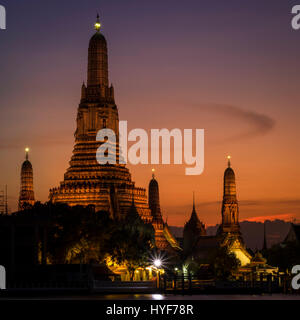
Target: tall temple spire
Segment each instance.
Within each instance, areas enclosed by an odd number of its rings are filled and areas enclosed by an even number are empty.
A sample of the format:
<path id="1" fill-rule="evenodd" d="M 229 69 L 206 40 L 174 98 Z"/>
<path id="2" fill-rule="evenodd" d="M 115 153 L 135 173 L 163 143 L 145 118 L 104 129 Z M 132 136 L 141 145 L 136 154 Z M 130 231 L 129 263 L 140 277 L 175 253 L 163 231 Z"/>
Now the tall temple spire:
<path id="1" fill-rule="evenodd" d="M 109 84 L 108 77 L 108 56 L 107 43 L 105 38 L 100 31 L 101 26 L 98 14 L 97 19 L 95 24 L 95 28 L 96 32 L 92 37 L 89 44 L 88 65 L 88 78 L 87 85 L 89 89 L 89 87 L 101 87 L 101 90 L 98 92 L 102 98 L 106 96 L 106 92 Z M 94 88 L 94 90 L 90 91 L 90 94 L 97 95 L 97 90 Z"/>
<path id="2" fill-rule="evenodd" d="M 177 247 L 178 245 L 177 241 L 173 237 L 170 232 L 168 228 L 167 222 L 164 223 L 162 216 L 160 205 L 159 194 L 159 186 L 154 174 L 155 170 L 152 168 L 152 178 L 149 184 L 148 195 L 149 207 L 151 211 L 152 219 L 152 223 L 155 233 L 155 242 L 157 250 L 173 251 L 172 247 Z"/>
<path id="3" fill-rule="evenodd" d="M 98 16 L 95 26 L 96 31 L 89 41 L 88 55 L 87 82 L 81 86 L 81 99 L 77 111 L 75 138 L 73 153 L 63 180 L 58 187 L 50 189 L 49 198 L 52 203 L 66 203 L 71 206 L 80 205 L 84 206 L 93 205 L 96 211 L 108 211 L 117 219 L 124 219 L 133 204 L 141 218 L 147 223 L 155 222 L 156 234 L 156 239 L 163 239 L 163 235 L 166 228 L 162 220 L 159 203 L 158 186 L 156 179 L 151 180 L 151 190 L 154 215 L 150 211 L 147 195 L 145 189 L 136 187 L 129 170 L 124 163 L 120 163 L 119 126 L 119 119 L 118 108 L 114 99 L 114 88 L 109 86 L 108 67 L 108 58 L 107 41 L 100 30 L 101 26 Z M 98 141 L 97 134 L 103 127 L 114 131 L 117 139 L 115 144 L 116 164 L 103 164 L 98 163 L 96 155 L 100 147 L 106 140 Z M 169 235 L 167 241 L 174 243 L 177 241 Z"/>
<path id="4" fill-rule="evenodd" d="M 152 178 L 149 184 L 148 195 L 149 203 L 149 207 L 151 211 L 153 218 L 154 219 L 161 222 L 163 221 L 162 218 L 160 205 L 159 194 L 159 188 L 157 180 L 155 178 L 155 173 L 154 175 L 155 170 L 153 168 L 152 171 Z"/>
<path id="5" fill-rule="evenodd" d="M 20 190 L 19 203 L 18 207 L 20 211 L 21 210 L 25 209 L 28 205 L 33 205 L 35 201 L 34 197 L 33 182 L 33 170 L 31 162 L 27 159 L 29 159 L 29 148 L 25 148 L 25 160 L 22 165 L 21 172 L 21 183 Z"/>
<path id="6" fill-rule="evenodd" d="M 223 233 L 239 233 L 239 211 L 237 198 L 236 189 L 235 174 L 231 166 L 230 157 L 228 155 L 228 166 L 224 173 L 224 188 L 222 208 L 222 223 L 220 227 L 219 231 Z"/>

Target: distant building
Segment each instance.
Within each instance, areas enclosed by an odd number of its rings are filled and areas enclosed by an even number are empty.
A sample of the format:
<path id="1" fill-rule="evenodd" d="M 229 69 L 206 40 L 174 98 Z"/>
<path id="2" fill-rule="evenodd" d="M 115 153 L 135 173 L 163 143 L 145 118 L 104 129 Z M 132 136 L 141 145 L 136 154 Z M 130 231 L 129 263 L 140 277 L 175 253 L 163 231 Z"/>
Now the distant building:
<path id="1" fill-rule="evenodd" d="M 33 206 L 35 202 L 34 194 L 33 181 L 33 168 L 31 163 L 29 160 L 29 149 L 27 148 L 25 149 L 26 157 L 25 155 L 25 160 L 22 165 L 21 172 L 21 178 L 20 191 L 18 207 L 19 211 L 23 210 L 29 206 Z"/>

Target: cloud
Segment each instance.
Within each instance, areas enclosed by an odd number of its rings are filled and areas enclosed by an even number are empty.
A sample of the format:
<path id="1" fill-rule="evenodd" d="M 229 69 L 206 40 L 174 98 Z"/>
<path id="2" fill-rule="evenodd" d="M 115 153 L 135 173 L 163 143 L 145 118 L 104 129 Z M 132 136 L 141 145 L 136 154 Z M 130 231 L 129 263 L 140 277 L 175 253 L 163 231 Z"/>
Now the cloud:
<path id="1" fill-rule="evenodd" d="M 275 120 L 267 115 L 248 110 L 246 110 L 236 106 L 230 105 L 213 104 L 205 107 L 206 111 L 212 112 L 216 115 L 226 116 L 227 117 L 232 118 L 240 123 L 243 127 L 246 126 L 244 130 L 235 135 L 226 138 L 225 141 L 232 140 L 238 140 L 252 138 L 255 136 L 264 135 L 271 131 L 275 125 Z"/>
<path id="2" fill-rule="evenodd" d="M 296 199 L 274 199 L 256 200 L 243 200 L 239 201 L 240 204 L 246 206 L 254 206 L 273 205 L 282 205 L 289 206 L 287 205 L 296 206 L 300 206 L 300 199 Z"/>
<path id="3" fill-rule="evenodd" d="M 278 215 L 273 215 L 259 216 L 248 218 L 241 220 L 242 223 L 242 221 L 257 222 L 263 222 L 267 220 L 271 221 L 278 220 L 282 220 L 286 222 L 290 222 L 294 220 L 295 219 L 295 215 L 293 214 L 276 214 Z"/>

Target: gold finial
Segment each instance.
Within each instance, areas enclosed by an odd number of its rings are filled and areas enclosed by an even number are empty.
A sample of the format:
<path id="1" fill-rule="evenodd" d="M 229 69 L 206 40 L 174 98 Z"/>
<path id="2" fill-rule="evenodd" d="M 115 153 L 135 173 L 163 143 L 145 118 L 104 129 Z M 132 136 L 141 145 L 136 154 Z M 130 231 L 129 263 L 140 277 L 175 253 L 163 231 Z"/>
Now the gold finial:
<path id="1" fill-rule="evenodd" d="M 97 18 L 96 22 L 94 26 L 96 31 L 99 32 L 101 27 L 101 24 L 99 18 L 99 14 L 97 14 Z"/>
<path id="2" fill-rule="evenodd" d="M 30 149 L 27 147 L 25 149 L 26 160 L 28 160 L 28 154 Z"/>
<path id="3" fill-rule="evenodd" d="M 152 168 L 152 177 L 154 180 L 155 176 L 155 170 L 156 169 Z"/>
<path id="4" fill-rule="evenodd" d="M 229 155 L 227 156 L 228 162 L 228 167 L 232 166 L 231 165 L 231 156 Z"/>

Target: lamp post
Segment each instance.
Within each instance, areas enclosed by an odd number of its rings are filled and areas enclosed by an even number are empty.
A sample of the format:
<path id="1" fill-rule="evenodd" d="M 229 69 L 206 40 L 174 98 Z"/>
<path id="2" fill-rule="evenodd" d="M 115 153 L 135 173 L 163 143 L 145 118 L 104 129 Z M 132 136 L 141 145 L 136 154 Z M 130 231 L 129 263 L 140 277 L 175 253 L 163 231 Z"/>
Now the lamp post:
<path id="1" fill-rule="evenodd" d="M 159 267 L 160 268 L 162 264 L 162 261 L 159 259 L 155 259 L 153 263 L 154 263 L 154 265 L 157 269 L 157 287 L 159 290 L 160 286 L 160 271 Z"/>

